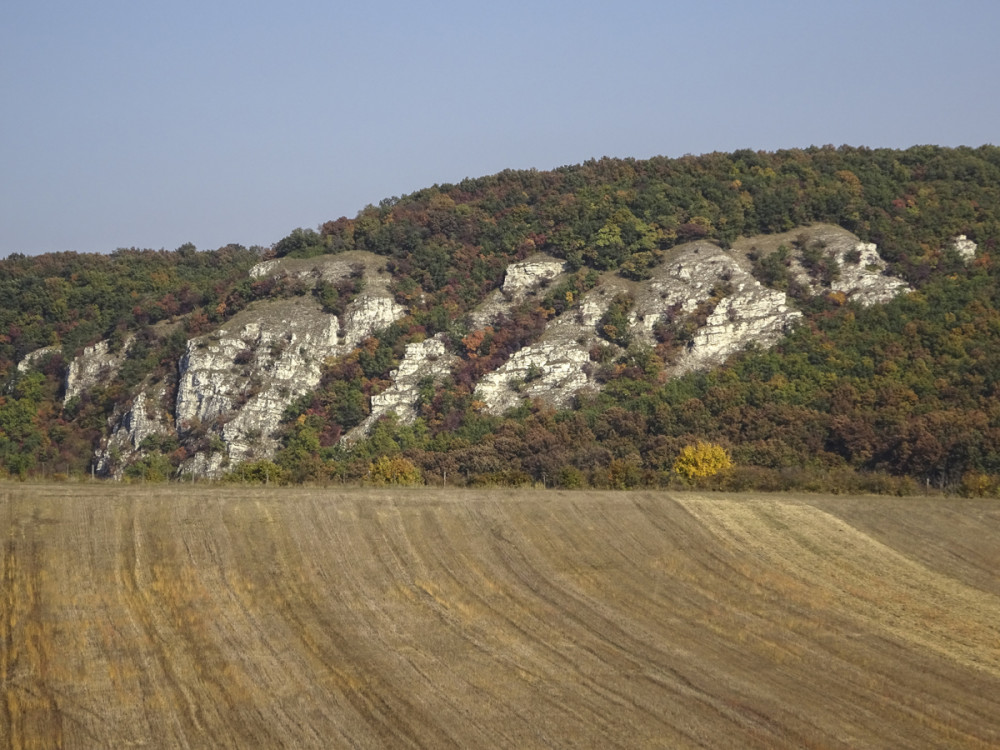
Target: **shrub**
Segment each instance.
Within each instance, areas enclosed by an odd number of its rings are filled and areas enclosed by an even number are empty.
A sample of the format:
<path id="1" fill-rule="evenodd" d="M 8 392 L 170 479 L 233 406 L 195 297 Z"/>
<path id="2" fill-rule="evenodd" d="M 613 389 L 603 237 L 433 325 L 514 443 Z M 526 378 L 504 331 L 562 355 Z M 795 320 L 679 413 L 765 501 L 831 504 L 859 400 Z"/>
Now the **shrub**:
<path id="1" fill-rule="evenodd" d="M 973 497 L 996 496 L 998 485 L 998 481 L 997 477 L 977 472 L 968 472 L 962 477 L 959 489 L 960 494 L 966 497 Z"/>
<path id="2" fill-rule="evenodd" d="M 559 487 L 567 489 L 579 489 L 585 486 L 585 476 L 579 469 L 574 466 L 569 465 L 561 468 L 557 475 L 556 482 Z"/>
<path id="3" fill-rule="evenodd" d="M 268 484 L 272 482 L 282 484 L 288 483 L 288 472 L 269 460 L 259 460 L 257 461 L 243 463 L 223 478 L 223 482 L 236 483 L 247 483 Z"/>
<path id="4" fill-rule="evenodd" d="M 509 469 L 505 470 L 471 475 L 469 479 L 469 486 L 492 487 L 529 487 L 533 485 L 534 481 L 531 476 L 522 470 L 518 469 Z"/>
<path id="5" fill-rule="evenodd" d="M 144 457 L 126 468 L 124 473 L 127 480 L 140 480 L 150 482 L 166 482 L 175 470 L 167 457 L 160 454 L 151 454 Z"/>
<path id="6" fill-rule="evenodd" d="M 371 481 L 378 485 L 405 485 L 409 486 L 423 484 L 423 477 L 420 469 L 409 460 L 400 456 L 382 456 L 369 465 L 369 476 Z"/>
<path id="7" fill-rule="evenodd" d="M 630 295 L 619 293 L 612 300 L 607 310 L 599 321 L 597 327 L 597 331 L 600 336 L 613 343 L 617 344 L 623 348 L 627 348 L 632 338 L 628 314 L 634 304 L 634 300 Z"/>
<path id="8" fill-rule="evenodd" d="M 632 454 L 623 458 L 612 459 L 607 469 L 610 487 L 616 489 L 630 489 L 639 485 L 642 479 L 641 460 L 637 454 Z"/>

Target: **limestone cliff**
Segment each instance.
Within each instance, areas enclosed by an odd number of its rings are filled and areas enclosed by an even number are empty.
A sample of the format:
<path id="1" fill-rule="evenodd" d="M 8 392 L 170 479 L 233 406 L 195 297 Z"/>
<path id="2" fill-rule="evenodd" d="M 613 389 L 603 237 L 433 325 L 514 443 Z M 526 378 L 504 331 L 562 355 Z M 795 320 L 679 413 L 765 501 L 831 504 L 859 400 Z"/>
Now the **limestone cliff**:
<path id="1" fill-rule="evenodd" d="M 673 365 L 674 375 L 717 365 L 752 342 L 763 348 L 773 345 L 802 314 L 790 307 L 784 293 L 763 286 L 752 274 L 745 258 L 727 252 L 710 243 L 701 242 L 688 246 L 661 267 L 639 297 L 636 307 L 635 319 L 639 335 L 649 343 L 653 343 L 653 327 L 663 320 L 668 310 L 678 307 L 675 316 L 691 315 L 708 300 L 718 298 L 705 320 L 697 329 Z"/>
<path id="2" fill-rule="evenodd" d="M 165 403 L 167 395 L 167 383 L 162 381 L 157 384 L 145 384 L 125 408 L 116 412 L 111 419 L 111 433 L 108 440 L 96 454 L 94 466 L 98 474 L 121 480 L 126 466 L 143 456 L 147 439 L 159 436 L 171 437 L 175 434 L 172 416 Z"/>
<path id="3" fill-rule="evenodd" d="M 354 252 L 347 257 L 320 258 L 306 263 L 299 261 L 271 261 L 251 269 L 252 278 L 293 274 L 312 284 L 320 280 L 335 281 L 351 273 L 364 273 L 366 284 L 340 317 L 325 312 L 311 295 L 256 301 L 213 332 L 191 339 L 178 364 L 176 397 L 171 414 L 162 414 L 142 392 L 135 397 L 130 408 L 115 418 L 109 439 L 96 458 L 98 470 L 120 476 L 121 466 L 140 455 L 141 441 L 169 421 L 194 453 L 181 464 L 180 472 L 215 477 L 241 462 L 273 455 L 278 445 L 274 435 L 284 411 L 295 399 L 318 386 L 324 361 L 349 353 L 362 340 L 401 317 L 406 310 L 388 294 L 383 258 Z M 109 361 L 106 342 L 100 342 L 78 368 L 86 374 Z"/>
<path id="4" fill-rule="evenodd" d="M 113 379 L 122 365 L 127 355 L 133 339 L 129 338 L 115 351 L 111 351 L 111 341 L 103 340 L 85 348 L 82 354 L 69 363 L 66 379 L 64 403 L 67 403 L 93 387 L 100 381 Z"/>
<path id="5" fill-rule="evenodd" d="M 742 240 L 726 251 L 705 240 L 671 248 L 643 282 L 628 280 L 608 271 L 566 311 L 550 320 L 542 335 L 481 378 L 473 394 L 487 413 L 500 414 L 527 399 L 538 399 L 558 408 L 571 406 L 576 395 L 601 388 L 601 363 L 594 358 L 622 355 L 623 337 L 610 342 L 604 323 L 614 299 L 628 299 L 627 339 L 648 348 L 674 336 L 665 365 L 667 377 L 718 365 L 750 344 L 767 348 L 802 317 L 783 290 L 766 287 L 754 276 L 754 262 L 784 245 L 794 248 L 787 261 L 789 277 L 809 294 L 835 295 L 867 305 L 885 302 L 908 288 L 902 281 L 888 275 L 876 248 L 839 228 L 821 225 L 782 235 Z M 107 439 L 95 459 L 98 470 L 116 477 L 130 461 L 141 458 L 151 436 L 175 437 L 188 453 L 179 472 L 216 477 L 242 462 L 272 456 L 279 446 L 277 431 L 286 408 L 319 385 L 324 365 L 341 357 L 409 312 L 392 296 L 384 258 L 360 251 L 316 258 L 268 260 L 248 272 L 255 281 L 283 281 L 286 296 L 257 300 L 212 332 L 190 339 L 172 377 L 161 383 L 143 382 L 127 405 L 113 415 Z M 460 354 L 450 350 L 449 338 L 441 334 L 408 345 L 387 387 L 371 397 L 369 417 L 343 437 L 346 446 L 361 440 L 381 418 L 392 413 L 403 423 L 413 421 L 422 390 L 451 376 Z M 544 298 L 544 289 L 568 277 L 564 261 L 540 254 L 508 266 L 502 286 L 485 297 L 463 322 L 469 332 L 502 322 L 515 308 L 533 297 Z M 67 400 L 120 369 L 130 342 L 111 353 L 109 342 L 99 342 L 71 363 L 67 377 Z M 333 315 L 308 290 L 320 284 L 337 284 L 347 278 L 361 279 L 360 291 Z M 970 258 L 976 248 L 957 237 L 954 249 Z"/>
<path id="6" fill-rule="evenodd" d="M 210 425 L 220 428 L 229 464 L 271 456 L 277 447 L 274 433 L 286 408 L 297 398 L 319 385 L 323 361 L 347 354 L 365 338 L 400 318 L 406 310 L 390 297 L 385 284 L 370 267 L 383 259 L 355 254 L 350 258 L 338 257 L 312 264 L 305 273 L 318 279 L 333 280 L 352 272 L 353 264 L 363 263 L 366 285 L 339 318 L 323 311 L 316 299 L 306 296 L 256 303 L 212 333 L 190 341 L 180 364 L 175 418 L 182 436 Z M 206 463 L 206 456 L 197 454 L 182 465 L 182 471 L 216 474 L 224 470 L 225 457 Z M 280 264 L 261 271 L 258 265 L 250 274 L 283 271 Z"/>
<path id="7" fill-rule="evenodd" d="M 22 373 L 29 372 L 34 369 L 47 357 L 60 352 L 62 347 L 53 345 L 34 350 L 25 354 L 23 358 L 17 363 L 16 368 L 17 372 Z"/>
<path id="8" fill-rule="evenodd" d="M 978 250 L 977 244 L 967 238 L 965 234 L 956 236 L 952 243 L 952 249 L 954 249 L 966 264 L 970 263 L 974 260 Z"/>
<path id="9" fill-rule="evenodd" d="M 633 302 L 629 323 L 633 340 L 653 346 L 656 326 L 681 319 L 695 329 L 667 368 L 670 375 L 716 366 L 751 343 L 763 349 L 774 345 L 803 315 L 791 306 L 784 292 L 763 286 L 753 275 L 749 239 L 729 252 L 709 242 L 693 242 L 673 249 L 645 282 L 630 282 L 610 273 L 604 274 L 599 285 L 584 296 L 578 308 L 555 318 L 538 341 L 521 349 L 496 371 L 487 374 L 477 386 L 475 395 L 489 413 L 500 414 L 524 400 L 538 398 L 557 407 L 567 407 L 578 392 L 599 387 L 589 352 L 595 344 L 609 345 L 600 339 L 599 323 L 615 294 L 627 295 Z M 817 243 L 840 272 L 828 289 L 808 275 L 797 255 L 792 260 L 792 272 L 815 294 L 838 291 L 864 305 L 885 302 L 908 288 L 903 281 L 885 274 L 885 263 L 874 248 L 839 227 L 819 225 L 783 235 L 755 239 L 772 250 L 785 242 Z M 517 267 L 514 280 L 541 278 Z M 483 305 L 492 313 L 498 304 L 494 298 Z M 485 325 L 488 318 L 477 312 L 474 322 Z"/>
<path id="10" fill-rule="evenodd" d="M 492 324 L 499 315 L 509 313 L 515 306 L 523 301 L 530 295 L 538 292 L 539 288 L 550 283 L 561 275 L 565 268 L 565 262 L 548 256 L 538 255 L 525 261 L 509 264 L 501 288 L 490 293 L 482 303 L 471 313 L 469 323 L 473 330 Z"/>
<path id="11" fill-rule="evenodd" d="M 390 374 L 392 384 L 384 391 L 371 397 L 371 413 L 362 423 L 348 432 L 342 439 L 345 445 L 351 445 L 365 436 L 380 418 L 393 412 L 403 424 L 412 423 L 416 417 L 415 406 L 419 398 L 421 385 L 424 380 L 439 381 L 449 375 L 457 357 L 446 350 L 443 336 L 438 336 L 421 342 L 408 344 L 399 367 Z"/>
<path id="12" fill-rule="evenodd" d="M 237 462 L 271 454 L 276 446 L 272 434 L 284 410 L 292 400 L 318 385 L 323 359 L 339 354 L 339 321 L 333 316 L 325 314 L 313 299 L 306 296 L 254 304 L 213 333 L 191 340 L 180 362 L 175 418 L 182 437 L 215 426 L 226 445 L 230 461 Z"/>
<path id="13" fill-rule="evenodd" d="M 886 275 L 886 264 L 879 254 L 874 243 L 861 242 L 853 235 L 838 227 L 822 225 L 807 231 L 796 231 L 793 242 L 800 245 L 799 252 L 791 261 L 791 269 L 798 282 L 808 288 L 812 294 L 822 294 L 828 292 L 841 293 L 847 298 L 866 306 L 889 301 L 898 294 L 909 289 L 905 282 L 900 279 Z M 824 272 L 816 271 L 821 266 Z M 779 235 L 783 238 L 789 235 Z"/>

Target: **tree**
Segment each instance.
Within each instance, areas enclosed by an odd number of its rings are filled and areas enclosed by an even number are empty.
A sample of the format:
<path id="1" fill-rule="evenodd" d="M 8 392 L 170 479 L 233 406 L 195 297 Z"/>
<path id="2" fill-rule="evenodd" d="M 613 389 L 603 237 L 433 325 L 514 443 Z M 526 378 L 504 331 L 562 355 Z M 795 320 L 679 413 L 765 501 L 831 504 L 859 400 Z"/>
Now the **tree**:
<path id="1" fill-rule="evenodd" d="M 297 228 L 284 238 L 274 245 L 274 252 L 277 257 L 289 256 L 303 258 L 307 258 L 326 253 L 326 246 L 322 236 L 314 230 L 310 229 Z"/>
<path id="2" fill-rule="evenodd" d="M 400 456 L 389 457 L 383 455 L 370 465 L 370 477 L 373 483 L 380 485 L 401 485 L 410 486 L 423 484 L 423 477 L 420 469 L 409 460 Z"/>
<path id="3" fill-rule="evenodd" d="M 634 299 L 629 295 L 624 293 L 620 293 L 615 295 L 604 314 L 598 323 L 597 329 L 599 334 L 605 339 L 622 347 L 627 348 L 632 339 L 628 314 L 634 303 Z"/>
<path id="4" fill-rule="evenodd" d="M 672 471 L 689 481 L 700 478 L 710 477 L 732 468 L 732 462 L 729 454 L 721 445 L 699 441 L 694 445 L 688 445 L 683 448 L 674 463 Z"/>

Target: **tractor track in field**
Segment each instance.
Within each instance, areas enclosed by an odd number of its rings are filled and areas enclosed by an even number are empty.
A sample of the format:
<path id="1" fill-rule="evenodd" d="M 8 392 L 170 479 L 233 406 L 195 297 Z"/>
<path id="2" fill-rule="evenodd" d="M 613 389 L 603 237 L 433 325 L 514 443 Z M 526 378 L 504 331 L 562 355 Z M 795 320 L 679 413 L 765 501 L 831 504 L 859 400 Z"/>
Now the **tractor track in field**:
<path id="1" fill-rule="evenodd" d="M 636 493 L 139 487 L 96 485 L 0 485 L 0 518 L 6 522 L 0 566 L 0 748 L 67 747 L 455 748 L 459 747 L 694 748 L 994 748 L 1000 746 L 1000 502 L 965 500 Z"/>

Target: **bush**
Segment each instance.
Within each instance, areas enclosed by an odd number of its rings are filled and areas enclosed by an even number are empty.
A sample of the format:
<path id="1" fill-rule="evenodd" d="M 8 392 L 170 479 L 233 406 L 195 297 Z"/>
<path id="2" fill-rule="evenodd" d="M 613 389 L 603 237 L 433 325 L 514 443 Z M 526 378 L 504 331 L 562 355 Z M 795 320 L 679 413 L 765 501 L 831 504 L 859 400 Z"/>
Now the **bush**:
<path id="1" fill-rule="evenodd" d="M 140 480 L 150 482 L 163 482 L 168 480 L 175 471 L 175 467 L 170 463 L 169 459 L 161 454 L 151 454 L 144 457 L 126 468 L 124 473 L 127 480 Z"/>
<path id="2" fill-rule="evenodd" d="M 369 465 L 369 478 L 376 485 L 401 485 L 410 486 L 424 484 L 421 470 L 409 460 L 400 456 L 389 457 L 383 455 Z"/>
<path id="3" fill-rule="evenodd" d="M 533 486 L 534 482 L 531 476 L 522 470 L 518 469 L 509 469 L 507 470 L 476 474 L 472 475 L 469 479 L 469 486 L 490 487 L 528 487 Z"/>
<path id="4" fill-rule="evenodd" d="M 990 475 L 977 472 L 967 472 L 962 478 L 959 489 L 959 493 L 965 497 L 973 497 L 996 496 L 998 489 L 998 478 Z"/>
<path id="5" fill-rule="evenodd" d="M 586 483 L 585 475 L 579 469 L 574 466 L 564 466 L 559 471 L 557 475 L 556 482 L 557 486 L 566 489 L 579 489 L 584 487 Z"/>
<path id="6" fill-rule="evenodd" d="M 248 483 L 267 484 L 272 482 L 283 484 L 288 483 L 288 473 L 270 460 L 258 460 L 258 461 L 241 463 L 235 470 L 223 477 L 223 481 L 231 483 Z"/>
<path id="7" fill-rule="evenodd" d="M 607 340 L 624 348 L 628 347 L 632 339 L 631 327 L 628 316 L 629 310 L 634 306 L 634 300 L 630 295 L 619 293 L 612 300 L 607 310 L 599 321 L 597 327 L 598 334 Z"/>

